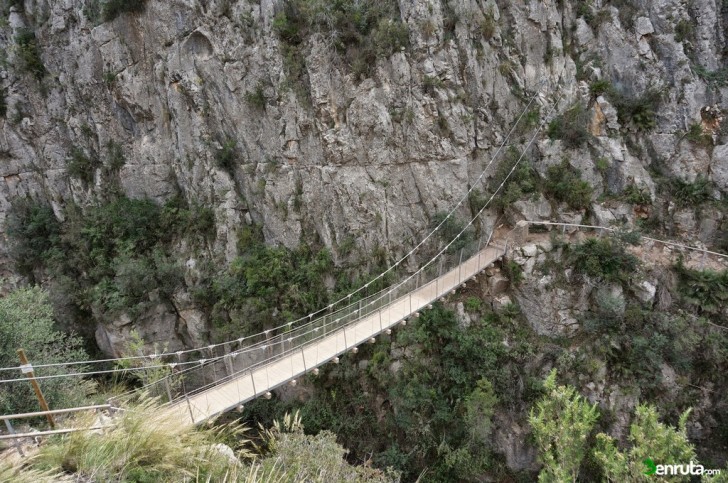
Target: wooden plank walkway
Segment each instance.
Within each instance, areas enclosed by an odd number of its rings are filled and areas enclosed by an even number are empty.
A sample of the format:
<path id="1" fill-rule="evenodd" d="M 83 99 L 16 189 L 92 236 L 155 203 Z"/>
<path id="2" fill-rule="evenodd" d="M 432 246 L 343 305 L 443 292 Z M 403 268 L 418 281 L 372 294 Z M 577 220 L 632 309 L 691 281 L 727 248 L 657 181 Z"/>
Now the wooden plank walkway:
<path id="1" fill-rule="evenodd" d="M 205 390 L 169 405 L 167 410 L 175 413 L 181 424 L 198 424 L 210 418 L 234 408 L 304 374 L 385 331 L 438 299 L 474 276 L 504 255 L 505 248 L 492 244 L 448 272 L 384 306 L 379 309 L 313 341 L 291 348 L 268 363 L 261 364 L 252 369 L 241 371 L 236 375 Z"/>

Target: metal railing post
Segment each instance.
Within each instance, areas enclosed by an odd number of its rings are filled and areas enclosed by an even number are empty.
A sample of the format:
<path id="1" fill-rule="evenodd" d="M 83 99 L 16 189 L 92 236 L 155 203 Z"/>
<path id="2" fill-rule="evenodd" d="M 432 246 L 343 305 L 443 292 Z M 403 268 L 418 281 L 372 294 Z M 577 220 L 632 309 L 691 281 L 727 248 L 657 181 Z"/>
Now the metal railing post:
<path id="1" fill-rule="evenodd" d="M 458 283 L 459 285 L 462 281 L 462 262 L 463 252 L 464 248 L 461 248 L 459 260 L 458 271 Z"/>
<path id="2" fill-rule="evenodd" d="M 22 445 L 20 443 L 17 438 L 13 438 L 13 444 L 16 449 L 20 455 L 21 457 L 25 457 L 25 455 L 22 449 Z M 8 419 L 5 419 L 4 421 L 7 429 L 10 434 L 12 435 L 16 434 L 13 427 Z"/>

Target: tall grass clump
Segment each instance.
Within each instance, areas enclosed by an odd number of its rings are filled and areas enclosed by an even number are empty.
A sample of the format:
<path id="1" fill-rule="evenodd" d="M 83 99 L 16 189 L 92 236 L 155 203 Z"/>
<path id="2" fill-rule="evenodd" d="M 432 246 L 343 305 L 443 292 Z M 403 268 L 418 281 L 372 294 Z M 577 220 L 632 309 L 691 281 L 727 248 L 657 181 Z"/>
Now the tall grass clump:
<path id="1" fill-rule="evenodd" d="M 245 481 L 246 470 L 237 456 L 248 456 L 243 448 L 247 441 L 242 436 L 245 428 L 235 425 L 198 429 L 193 426 L 180 424 L 174 412 L 162 410 L 153 399 L 146 399 L 134 408 L 121 412 L 107 429 L 95 431 L 79 431 L 66 436 L 53 439 L 43 446 L 32 465 L 39 470 L 58 471 L 73 475 L 80 481 L 131 482 L 229 481 Z M 93 417 L 86 416 L 75 422 L 72 426 L 89 428 L 96 423 Z M 218 448 L 221 443 L 235 446 L 236 456 L 226 454 Z"/>

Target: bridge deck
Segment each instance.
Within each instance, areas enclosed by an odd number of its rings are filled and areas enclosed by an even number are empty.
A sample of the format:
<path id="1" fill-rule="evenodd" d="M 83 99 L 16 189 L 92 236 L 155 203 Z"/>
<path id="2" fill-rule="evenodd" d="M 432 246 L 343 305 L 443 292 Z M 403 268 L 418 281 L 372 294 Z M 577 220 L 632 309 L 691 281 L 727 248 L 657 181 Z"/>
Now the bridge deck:
<path id="1" fill-rule="evenodd" d="M 496 246 L 489 246 L 450 271 L 384 306 L 380 309 L 326 335 L 317 340 L 292 348 L 275 360 L 243 372 L 204 391 L 170 405 L 168 410 L 175 413 L 181 424 L 198 424 L 210 418 L 233 408 L 291 380 L 299 377 L 305 373 L 379 334 L 431 303 L 469 279 L 503 256 L 504 249 Z"/>

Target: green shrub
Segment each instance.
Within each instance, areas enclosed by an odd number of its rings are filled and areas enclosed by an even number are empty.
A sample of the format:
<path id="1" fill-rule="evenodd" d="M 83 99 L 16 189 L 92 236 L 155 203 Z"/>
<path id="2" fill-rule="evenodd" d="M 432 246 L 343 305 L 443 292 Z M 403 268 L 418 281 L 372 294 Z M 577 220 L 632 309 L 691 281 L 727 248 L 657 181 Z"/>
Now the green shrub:
<path id="1" fill-rule="evenodd" d="M 94 156 L 87 156 L 81 148 L 74 147 L 71 152 L 70 158 L 67 164 L 67 171 L 70 176 L 77 178 L 87 184 L 91 184 L 93 182 L 96 169 L 101 168 L 101 161 Z"/>
<path id="2" fill-rule="evenodd" d="M 184 237 L 191 242 L 209 237 L 214 233 L 214 216 L 211 210 L 193 204 L 191 208 L 180 198 L 174 198 L 161 207 L 150 200 L 133 200 L 122 197 L 99 206 L 88 207 L 84 214 L 74 204 L 66 208 L 64 225 L 60 225 L 49 208 L 33 202 L 18 203 L 9 216 L 8 233 L 13 249 L 11 253 L 21 272 L 30 276 L 41 267 L 51 279 L 57 281 L 52 288 L 59 291 L 54 297 L 76 308 L 88 317 L 90 310 L 102 317 L 116 317 L 121 311 L 137 316 L 148 306 L 150 293 L 157 291 L 161 300 L 169 300 L 173 291 L 182 283 L 180 267 L 174 262 L 170 250 L 171 241 Z"/>
<path id="3" fill-rule="evenodd" d="M 693 183 L 683 181 L 679 179 L 675 178 L 670 179 L 668 186 L 668 191 L 672 199 L 680 206 L 697 206 L 713 199 L 712 191 L 714 186 L 706 177 L 698 176 Z"/>
<path id="4" fill-rule="evenodd" d="M 693 34 L 694 27 L 692 22 L 685 19 L 681 19 L 675 26 L 675 42 L 682 42 L 686 40 L 690 40 Z"/>
<path id="5" fill-rule="evenodd" d="M 692 143 L 701 146 L 707 147 L 713 145 L 713 140 L 710 134 L 705 133 L 700 123 L 692 123 L 689 127 L 685 135 L 685 138 Z"/>
<path id="6" fill-rule="evenodd" d="M 680 259 L 675 267 L 679 278 L 679 290 L 685 302 L 700 313 L 711 315 L 720 315 L 728 303 L 728 269 L 718 272 L 711 270 L 696 270 L 690 269 L 684 266 L 682 259 Z"/>
<path id="7" fill-rule="evenodd" d="M 0 89 L 0 117 L 1 117 L 5 118 L 7 114 L 7 109 L 6 92 L 4 89 Z"/>
<path id="8" fill-rule="evenodd" d="M 519 264 L 512 260 L 508 260 L 502 267 L 503 274 L 507 277 L 513 286 L 518 286 L 524 279 L 523 270 Z"/>
<path id="9" fill-rule="evenodd" d="M 494 16 L 491 10 L 485 13 L 485 14 L 479 25 L 481 34 L 484 40 L 488 41 L 495 35 L 496 29 L 496 24 Z"/>
<path id="10" fill-rule="evenodd" d="M 636 0 L 609 0 L 608 4 L 615 7 L 617 9 L 619 18 L 622 25 L 626 30 L 633 30 L 635 20 L 639 15 L 639 10 Z"/>
<path id="11" fill-rule="evenodd" d="M 446 219 L 447 213 L 443 212 L 439 212 L 433 216 L 431 223 L 433 229 L 441 223 L 443 223 L 438 231 L 438 235 L 443 242 L 449 242 L 455 238 L 465 227 L 465 223 L 459 220 L 453 215 Z M 474 238 L 474 231 L 471 225 L 451 244 L 449 250 L 451 253 L 460 250 L 472 242 Z"/>
<path id="12" fill-rule="evenodd" d="M 638 97 L 630 97 L 619 93 L 615 88 L 609 91 L 609 99 L 617 111 L 619 120 L 622 125 L 626 126 L 631 124 L 639 131 L 648 131 L 652 129 L 656 126 L 656 111 L 661 101 L 662 95 L 660 91 L 656 89 L 650 89 Z"/>
<path id="13" fill-rule="evenodd" d="M 41 51 L 38 45 L 35 33 L 31 30 L 22 27 L 15 36 L 16 54 L 20 62 L 19 68 L 23 71 L 31 74 L 39 81 L 43 79 L 47 72 L 41 58 Z"/>
<path id="14" fill-rule="evenodd" d="M 724 67 L 720 69 L 714 71 L 710 71 L 698 64 L 694 64 L 692 67 L 694 72 L 702 79 L 711 84 L 718 86 L 724 86 L 728 85 L 728 67 Z"/>
<path id="15" fill-rule="evenodd" d="M 594 81 L 590 85 L 590 92 L 592 96 L 596 97 L 608 92 L 612 89 L 611 84 L 607 79 L 599 79 Z"/>
<path id="16" fill-rule="evenodd" d="M 381 18 L 375 30 L 372 32 L 372 39 L 373 47 L 378 58 L 387 58 L 404 48 L 409 47 L 409 32 L 407 26 L 400 21 L 389 18 Z"/>
<path id="17" fill-rule="evenodd" d="M 16 290 L 0 298 L 0 366 L 5 367 L 12 367 L 18 364 L 16 349 L 23 348 L 31 362 L 37 365 L 88 360 L 88 356 L 83 349 L 83 342 L 79 337 L 63 334 L 56 330 L 53 311 L 46 292 L 36 287 Z M 57 409 L 78 405 L 84 402 L 89 392 L 93 391 L 93 385 L 78 378 L 73 378 L 73 382 L 63 378 L 42 380 L 41 384 L 48 403 L 52 408 Z M 0 411 L 5 414 L 36 411 L 40 410 L 35 394 L 27 382 L 0 385 Z M 53 375 L 65 373 L 84 372 L 84 366 L 74 366 L 42 368 L 42 375 Z M 23 379 L 18 371 L 17 378 Z"/>
<path id="18" fill-rule="evenodd" d="M 494 199 L 494 203 L 499 209 L 503 210 L 514 202 L 528 196 L 536 194 L 540 189 L 540 178 L 529 159 L 522 159 L 509 178 L 508 175 L 518 161 L 520 154 L 514 147 L 510 147 L 506 153 L 503 160 L 498 166 L 489 184 L 490 191 L 494 192 L 505 181 L 504 186 Z"/>
<path id="19" fill-rule="evenodd" d="M 223 142 L 221 149 L 219 149 L 215 155 L 215 162 L 218 167 L 223 169 L 229 173 L 233 174 L 238 163 L 238 157 L 237 140 L 229 138 Z"/>
<path id="20" fill-rule="evenodd" d="M 264 91 L 264 84 L 260 81 L 256 86 L 254 90 L 245 93 L 245 98 L 246 102 L 252 106 L 259 109 L 265 109 L 267 101 Z"/>
<path id="21" fill-rule="evenodd" d="M 105 22 L 111 21 L 123 13 L 136 13 L 143 12 L 146 6 L 146 0 L 105 0 L 102 10 L 102 15 Z"/>
<path id="22" fill-rule="evenodd" d="M 126 159 L 121 145 L 111 140 L 107 144 L 107 164 L 110 170 L 117 171 L 121 169 L 126 163 Z"/>
<path id="23" fill-rule="evenodd" d="M 580 170 L 573 168 L 567 160 L 563 160 L 561 164 L 549 167 L 546 175 L 544 190 L 547 196 L 551 197 L 557 201 L 566 203 L 573 209 L 586 209 L 591 205 L 592 189 L 588 182 L 581 179 L 581 174 Z"/>
<path id="24" fill-rule="evenodd" d="M 292 59 L 303 59 L 304 39 L 313 33 L 321 33 L 331 40 L 334 47 L 357 76 L 370 74 L 378 58 L 385 58 L 409 44 L 407 27 L 401 22 L 397 2 L 390 1 L 365 0 L 358 2 L 344 2 L 337 0 L 291 0 L 281 5 L 273 21 L 273 29 L 286 46 L 287 54 Z M 296 73 L 291 69 L 288 74 L 295 80 L 300 80 L 294 74 L 304 75 L 303 69 L 297 69 Z"/>
<path id="25" fill-rule="evenodd" d="M 10 243 L 10 254 L 14 261 L 17 269 L 21 274 L 32 279 L 34 270 L 42 266 L 47 259 L 47 250 L 59 243 L 61 232 L 61 227 L 50 206 L 27 199 L 20 198 L 13 201 L 6 220 L 6 230 Z"/>
<path id="26" fill-rule="evenodd" d="M 587 111 L 579 103 L 570 108 L 560 116 L 552 120 L 548 125 L 547 134 L 549 138 L 562 140 L 565 147 L 573 149 L 583 146 L 591 137 L 588 130 L 589 116 Z"/>
<path id="27" fill-rule="evenodd" d="M 652 198 L 649 190 L 643 187 L 639 187 L 634 184 L 630 184 L 622 191 L 621 198 L 626 202 L 637 205 L 643 205 L 643 206 L 652 204 Z"/>
<path id="28" fill-rule="evenodd" d="M 593 277 L 597 277 L 607 281 L 618 282 L 626 282 L 635 271 L 639 264 L 638 259 L 625 251 L 624 246 L 609 238 L 591 238 L 582 243 L 571 248 L 568 259 L 577 272 Z"/>

